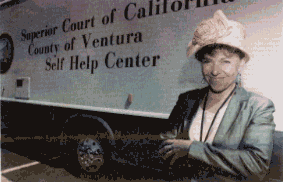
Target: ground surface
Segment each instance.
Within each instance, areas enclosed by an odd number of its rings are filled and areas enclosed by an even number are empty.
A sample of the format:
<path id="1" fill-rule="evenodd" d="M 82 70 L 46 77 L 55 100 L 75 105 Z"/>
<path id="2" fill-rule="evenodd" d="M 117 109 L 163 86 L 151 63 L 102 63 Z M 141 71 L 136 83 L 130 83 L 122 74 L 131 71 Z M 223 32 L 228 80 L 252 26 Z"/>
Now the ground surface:
<path id="1" fill-rule="evenodd" d="M 78 182 L 105 181 L 166 181 L 164 180 L 160 180 L 154 173 L 154 171 L 133 166 L 120 164 L 114 161 L 100 173 L 95 175 L 94 174 L 90 175 L 80 174 L 71 167 L 73 166 L 66 166 L 65 162 L 56 150 L 56 146 L 41 140 L 7 140 L 2 140 L 1 147 L 1 163 L 2 181 L 11 181 L 24 182 L 28 181 L 35 182 L 47 182 L 60 181 L 70 182 L 74 181 Z"/>

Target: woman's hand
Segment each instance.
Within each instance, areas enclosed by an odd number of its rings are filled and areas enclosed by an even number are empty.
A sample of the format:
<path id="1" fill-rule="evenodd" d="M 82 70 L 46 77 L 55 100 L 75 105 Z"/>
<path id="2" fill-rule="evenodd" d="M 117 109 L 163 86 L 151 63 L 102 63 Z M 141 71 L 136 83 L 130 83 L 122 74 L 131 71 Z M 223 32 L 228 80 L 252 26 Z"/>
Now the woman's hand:
<path id="1" fill-rule="evenodd" d="M 163 142 L 166 146 L 159 150 L 159 153 L 162 157 L 165 160 L 171 156 L 174 155 L 170 163 L 170 165 L 173 165 L 178 158 L 186 156 L 189 150 L 189 148 L 193 141 L 189 140 L 177 139 L 168 139 Z"/>

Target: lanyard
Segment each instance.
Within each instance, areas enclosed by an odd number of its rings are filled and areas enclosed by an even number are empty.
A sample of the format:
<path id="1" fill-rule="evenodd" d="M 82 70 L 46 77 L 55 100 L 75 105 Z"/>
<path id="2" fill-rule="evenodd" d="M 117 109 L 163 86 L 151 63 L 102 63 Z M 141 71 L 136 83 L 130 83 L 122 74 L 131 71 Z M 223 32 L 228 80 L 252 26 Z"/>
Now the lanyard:
<path id="1" fill-rule="evenodd" d="M 215 115 L 214 116 L 214 117 L 207 133 L 204 141 L 205 143 L 206 141 L 207 140 L 211 129 L 213 125 L 218 114 L 221 109 L 233 94 L 237 86 L 235 86 L 231 93 L 229 95 L 226 99 L 218 109 Z M 202 140 L 203 127 L 204 121 L 204 116 L 205 110 L 207 99 L 208 94 L 206 94 L 204 103 L 203 108 L 202 118 L 201 123 L 200 140 L 201 142 Z"/>

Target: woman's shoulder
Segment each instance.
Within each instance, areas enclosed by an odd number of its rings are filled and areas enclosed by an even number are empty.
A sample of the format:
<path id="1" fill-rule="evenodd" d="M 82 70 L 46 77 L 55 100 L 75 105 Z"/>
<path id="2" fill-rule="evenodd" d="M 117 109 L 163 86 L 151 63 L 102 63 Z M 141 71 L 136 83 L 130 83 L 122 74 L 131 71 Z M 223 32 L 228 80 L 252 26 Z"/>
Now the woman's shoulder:
<path id="1" fill-rule="evenodd" d="M 207 94 L 208 88 L 209 87 L 205 87 L 203 88 L 199 88 L 190 90 L 179 94 L 179 98 L 189 99 L 190 98 L 197 98 L 201 96 L 199 95 L 203 96 L 206 92 Z"/>
<path id="2" fill-rule="evenodd" d="M 259 94 L 252 91 L 249 91 L 244 88 L 242 88 L 246 93 L 249 103 L 253 104 L 251 105 L 256 105 L 258 107 L 274 107 L 274 105 L 273 101 L 265 96 Z"/>
<path id="3" fill-rule="evenodd" d="M 202 89 L 195 89 L 187 91 L 180 93 L 180 95 L 186 95 L 193 94 L 197 94 L 203 90 L 205 88 L 200 88 Z"/>
<path id="4" fill-rule="evenodd" d="M 208 88 L 206 87 L 202 88 L 198 88 L 194 89 L 184 92 L 180 93 L 180 95 L 188 95 L 193 94 L 195 94 L 193 95 L 198 94 L 203 92 Z"/>
<path id="5" fill-rule="evenodd" d="M 268 98 L 260 94 L 250 91 L 246 91 L 247 95 L 247 102 L 248 103 L 244 104 L 244 109 L 246 112 L 243 111 L 243 113 L 245 113 L 251 117 L 249 118 L 253 118 L 253 122 L 269 124 L 271 123 L 275 126 L 273 119 L 273 113 L 275 112 L 275 108 L 274 104 L 271 99 Z"/>

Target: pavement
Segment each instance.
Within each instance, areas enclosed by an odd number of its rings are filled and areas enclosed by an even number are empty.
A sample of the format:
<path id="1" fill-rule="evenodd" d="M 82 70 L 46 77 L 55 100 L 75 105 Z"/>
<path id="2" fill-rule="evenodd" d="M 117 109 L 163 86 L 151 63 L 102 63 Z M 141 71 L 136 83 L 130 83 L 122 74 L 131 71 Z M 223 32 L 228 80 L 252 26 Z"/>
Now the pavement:
<path id="1" fill-rule="evenodd" d="M 76 182 L 85 181 L 79 179 L 64 168 L 60 161 L 56 156 L 48 155 L 51 153 L 42 151 L 44 148 L 45 143 L 41 141 L 40 142 L 32 141 L 28 141 L 20 140 L 22 141 L 8 140 L 4 140 L 6 141 L 1 143 L 1 181 L 4 182 L 15 182 L 13 181 L 22 182 L 28 181 L 33 182 L 49 182 L 54 181 L 58 182 L 65 181 L 78 181 Z M 52 150 L 52 146 L 51 144 L 50 150 Z"/>
<path id="2" fill-rule="evenodd" d="M 34 182 L 60 182 L 64 181 L 71 182 L 80 182 L 109 181 L 107 182 L 116 181 L 157 181 L 150 178 L 152 177 L 148 172 L 132 166 L 114 163 L 104 168 L 104 172 L 97 174 L 78 174 L 73 168 L 73 166 L 66 166 L 66 161 L 62 160 L 63 156 L 57 156 L 54 151 L 58 150 L 57 145 L 50 143 L 48 143 L 43 140 L 38 141 L 34 140 L 29 141 L 25 140 L 16 141 L 16 140 L 10 142 L 6 141 L 1 143 L 1 182 L 27 182 L 25 181 Z M 156 180 L 160 182 L 164 180 Z"/>
<path id="3" fill-rule="evenodd" d="M 13 182 L 9 180 L 3 176 L 1 176 L 1 182 Z"/>

